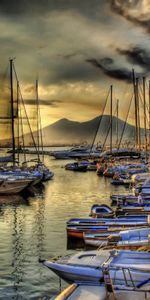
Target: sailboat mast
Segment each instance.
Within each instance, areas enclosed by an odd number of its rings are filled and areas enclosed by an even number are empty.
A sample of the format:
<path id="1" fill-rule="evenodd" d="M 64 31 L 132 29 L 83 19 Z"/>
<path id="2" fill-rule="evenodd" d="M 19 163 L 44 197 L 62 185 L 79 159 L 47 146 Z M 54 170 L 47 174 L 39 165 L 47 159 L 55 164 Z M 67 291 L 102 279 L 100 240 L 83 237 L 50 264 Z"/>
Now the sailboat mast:
<path id="1" fill-rule="evenodd" d="M 117 138 L 116 145 L 118 147 L 119 136 L 119 132 L 118 128 L 119 130 L 118 126 L 118 122 L 119 108 L 119 100 L 117 100 L 117 104 L 116 115 L 117 119 L 116 120 L 116 134 Z"/>
<path id="2" fill-rule="evenodd" d="M 148 103 L 149 117 L 149 150 L 150 148 L 150 81 L 149 79 L 148 92 L 148 99 L 149 103 Z"/>
<path id="3" fill-rule="evenodd" d="M 37 115 L 37 149 L 38 163 L 40 162 L 40 158 L 39 149 L 40 145 L 38 144 L 40 144 L 39 137 L 39 105 L 38 90 L 38 80 L 36 80 L 36 101 Z"/>
<path id="4" fill-rule="evenodd" d="M 140 79 L 136 78 L 136 95 L 137 111 L 137 127 L 138 141 L 138 145 L 140 150 L 141 148 L 141 131 L 140 127 L 141 129 L 140 122 L 140 116 L 139 101 L 139 80 Z"/>
<path id="5" fill-rule="evenodd" d="M 20 142 L 20 136 L 19 138 L 20 134 L 20 130 L 19 117 L 19 83 L 17 79 L 17 118 L 18 122 L 17 127 L 17 133 L 18 135 L 17 140 L 18 144 L 17 147 L 19 150 Z M 19 157 L 19 152 L 18 150 L 18 155 L 17 160 L 18 158 L 18 165 L 19 163 L 19 159 L 20 155 Z"/>
<path id="6" fill-rule="evenodd" d="M 145 139 L 145 145 L 146 159 L 147 161 L 147 135 L 146 120 L 146 100 L 145 85 L 145 77 L 143 77 L 143 94 L 144 108 L 144 125 Z"/>
<path id="7" fill-rule="evenodd" d="M 112 105 L 113 91 L 113 87 L 111 84 L 110 91 L 110 151 L 112 154 Z"/>
<path id="8" fill-rule="evenodd" d="M 136 88 L 135 75 L 134 68 L 132 71 L 133 78 L 133 82 L 134 96 L 134 101 L 135 115 L 135 146 L 137 149 L 138 145 L 138 133 L 137 129 L 138 125 L 137 118 L 137 97 Z"/>
<path id="9" fill-rule="evenodd" d="M 12 149 L 13 153 L 12 151 L 13 161 L 13 166 L 15 166 L 15 136 L 14 121 L 14 106 L 13 91 L 13 59 L 10 59 L 10 92 L 11 108 L 11 123 L 12 139 Z"/>
<path id="10" fill-rule="evenodd" d="M 40 129 L 40 141 L 41 145 L 42 157 L 42 161 L 44 164 L 44 156 L 43 145 L 43 141 L 42 128 L 41 115 L 40 110 L 40 106 L 39 109 L 39 115 Z"/>

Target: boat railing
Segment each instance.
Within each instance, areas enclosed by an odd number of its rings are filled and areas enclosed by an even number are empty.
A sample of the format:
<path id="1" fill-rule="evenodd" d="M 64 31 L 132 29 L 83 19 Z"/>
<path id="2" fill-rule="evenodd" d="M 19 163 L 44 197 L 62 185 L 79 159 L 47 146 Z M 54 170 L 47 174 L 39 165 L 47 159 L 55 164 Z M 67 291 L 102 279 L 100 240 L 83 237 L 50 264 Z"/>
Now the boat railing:
<path id="1" fill-rule="evenodd" d="M 110 267 L 110 263 L 108 259 L 103 265 L 102 269 L 105 287 L 108 294 L 111 293 L 114 297 L 115 300 L 116 298 L 115 290 L 116 292 L 117 290 L 124 291 L 133 291 L 137 292 L 144 293 L 145 297 L 143 300 L 145 299 L 146 300 L 150 299 L 150 290 L 149 285 L 147 290 L 147 286 L 150 282 L 150 277 L 141 281 L 140 283 L 136 284 L 133 278 L 131 273 L 131 269 L 128 267 Z M 122 271 L 124 282 L 124 284 L 116 284 L 115 279 L 112 278 L 110 272 L 110 271 L 115 271 L 120 270 L 118 271 Z"/>

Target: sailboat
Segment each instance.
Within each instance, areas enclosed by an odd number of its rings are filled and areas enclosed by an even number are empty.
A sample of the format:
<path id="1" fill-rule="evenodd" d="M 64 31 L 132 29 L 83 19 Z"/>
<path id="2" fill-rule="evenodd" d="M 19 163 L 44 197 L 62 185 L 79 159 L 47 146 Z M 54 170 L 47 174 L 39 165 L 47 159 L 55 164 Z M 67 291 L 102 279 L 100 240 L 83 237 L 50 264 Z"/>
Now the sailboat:
<path id="1" fill-rule="evenodd" d="M 12 145 L 12 163 L 13 163 L 12 167 L 10 167 L 4 168 L 0 170 L 0 195 L 16 194 L 21 192 L 30 185 L 34 183 L 34 181 L 39 180 L 37 181 L 41 180 L 41 174 L 37 172 L 32 172 L 28 170 L 23 170 L 19 167 L 17 165 L 15 153 L 15 129 L 14 118 L 15 120 L 14 111 L 14 101 L 13 80 L 13 71 L 14 67 L 13 63 L 13 59 L 10 59 L 9 64 L 10 62 L 10 93 L 11 113 L 11 125 Z"/>

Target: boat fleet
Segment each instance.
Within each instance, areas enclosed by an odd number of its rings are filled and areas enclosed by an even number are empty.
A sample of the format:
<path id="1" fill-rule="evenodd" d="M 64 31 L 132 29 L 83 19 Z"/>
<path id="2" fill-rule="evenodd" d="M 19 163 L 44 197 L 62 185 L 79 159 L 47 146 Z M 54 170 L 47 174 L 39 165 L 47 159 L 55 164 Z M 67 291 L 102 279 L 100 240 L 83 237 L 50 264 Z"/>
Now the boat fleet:
<path id="1" fill-rule="evenodd" d="M 82 248 L 85 250 L 64 256 L 55 257 L 49 260 L 40 260 L 43 264 L 60 278 L 71 284 L 67 288 L 58 295 L 55 296 L 51 299 L 68 300 L 74 299 L 79 300 L 87 299 L 91 300 L 96 299 L 135 299 L 147 299 L 150 295 L 150 176 L 148 164 L 144 162 L 138 152 L 138 158 L 133 157 L 136 153 L 132 150 L 130 154 L 133 153 L 128 161 L 121 157 L 121 150 L 118 158 L 113 156 L 111 157 L 109 152 L 109 159 L 101 155 L 96 162 L 96 158 L 84 161 L 81 156 L 81 161 L 67 164 L 64 169 L 71 171 L 88 171 L 87 167 L 89 160 L 95 167 L 95 175 L 107 177 L 115 181 L 117 176 L 119 179 L 127 176 L 130 182 L 126 187 L 130 188 L 123 194 L 118 194 L 110 195 L 110 205 L 105 204 L 104 198 L 103 203 L 97 203 L 93 204 L 89 211 L 89 216 L 82 218 L 72 218 L 67 221 L 66 225 L 67 245 L 72 244 L 71 249 L 77 249 Z M 125 151 L 122 155 L 125 157 Z"/>
<path id="2" fill-rule="evenodd" d="M 83 251 L 59 257 L 55 257 L 50 260 L 40 260 L 43 265 L 55 273 L 60 278 L 72 285 L 57 296 L 51 298 L 58 300 L 85 300 L 86 298 L 90 300 L 102 300 L 110 298 L 117 299 L 125 297 L 124 299 L 130 299 L 135 297 L 140 300 L 150 298 L 150 187 L 150 176 L 148 164 L 144 156 L 143 152 L 135 149 L 113 149 L 103 152 L 101 148 L 97 148 L 93 147 L 85 146 L 74 147 L 69 150 L 51 152 L 52 156 L 57 159 L 76 159 L 76 161 L 65 165 L 65 171 L 77 171 L 81 172 L 94 171 L 96 176 L 104 176 L 111 179 L 111 184 L 122 185 L 132 188 L 132 192 L 119 195 L 110 195 L 110 206 L 105 204 L 97 203 L 92 206 L 89 213 L 91 215 L 84 218 L 72 218 L 66 222 L 66 232 L 68 243 L 73 240 L 76 245 L 81 244 L 84 249 Z M 10 59 L 10 86 L 11 96 L 12 148 L 11 164 L 9 166 L 8 157 L 6 157 L 5 165 L 3 158 L 0 170 L 0 195 L 11 195 L 20 193 L 45 181 L 52 179 L 55 174 L 45 166 L 44 161 L 40 159 L 39 152 L 39 135 L 37 143 L 37 158 L 36 163 L 29 167 L 26 160 L 24 165 L 16 161 L 16 153 L 14 120 L 16 117 L 14 112 L 13 85 L 12 81 L 14 64 L 12 59 Z M 37 104 L 37 116 L 39 116 L 39 108 Z M 41 129 L 38 127 L 37 133 L 41 134 Z"/>

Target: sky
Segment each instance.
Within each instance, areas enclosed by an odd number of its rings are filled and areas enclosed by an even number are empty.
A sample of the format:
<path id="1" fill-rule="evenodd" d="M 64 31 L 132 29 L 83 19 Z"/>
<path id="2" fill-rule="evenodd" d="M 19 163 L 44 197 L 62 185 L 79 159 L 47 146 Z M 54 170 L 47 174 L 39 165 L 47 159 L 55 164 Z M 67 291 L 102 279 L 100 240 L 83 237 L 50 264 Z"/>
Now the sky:
<path id="1" fill-rule="evenodd" d="M 1 79 L 4 79 L 7 72 L 9 58 L 15 58 L 14 62 L 19 80 L 23 98 L 25 102 L 28 113 L 31 119 L 34 113 L 35 95 L 35 81 L 38 77 L 39 85 L 39 93 L 42 121 L 44 127 L 62 118 L 66 118 L 82 122 L 93 118 L 102 113 L 104 105 L 110 85 L 113 85 L 113 110 L 115 113 L 116 101 L 119 98 L 119 114 L 121 118 L 126 118 L 126 114 L 133 91 L 131 71 L 134 67 L 138 76 L 149 76 L 150 70 L 150 0 L 50 0 L 0 0 L 0 52 L 1 56 L 0 65 L 0 73 Z M 0 97 L 4 108 L 6 100 L 4 94 L 9 88 L 1 88 Z M 109 113 L 109 105 L 107 105 L 105 113 Z M 132 124 L 133 116 L 133 112 L 129 120 Z"/>

